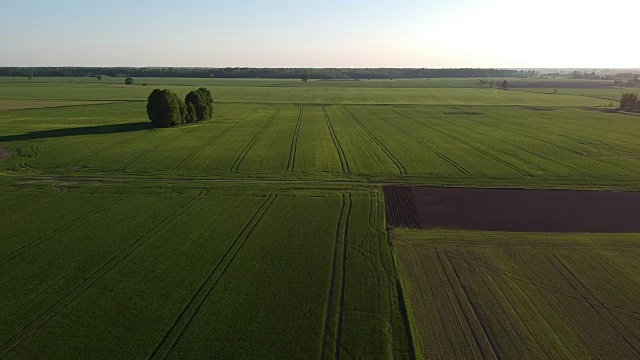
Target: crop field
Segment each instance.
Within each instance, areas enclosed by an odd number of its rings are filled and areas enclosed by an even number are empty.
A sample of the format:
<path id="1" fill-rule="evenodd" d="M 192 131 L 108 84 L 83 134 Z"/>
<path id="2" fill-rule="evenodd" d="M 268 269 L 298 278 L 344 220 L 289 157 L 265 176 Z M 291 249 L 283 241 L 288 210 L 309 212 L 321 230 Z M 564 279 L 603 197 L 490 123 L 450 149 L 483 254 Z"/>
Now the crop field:
<path id="1" fill-rule="evenodd" d="M 6 295 L 0 305 L 0 357 L 5 358 L 57 358 L 105 356 L 120 358 L 260 358 L 262 353 L 274 358 L 334 358 L 338 357 L 375 358 L 408 357 L 409 353 L 405 322 L 399 309 L 393 260 L 384 227 L 382 197 L 375 189 L 287 189 L 228 186 L 189 188 L 161 191 L 155 188 L 103 187 L 95 188 L 56 184 L 56 196 L 45 185 L 3 191 L 1 204 L 3 240 L 0 246 L 0 286 Z"/>
<path id="2" fill-rule="evenodd" d="M 281 359 L 562 358 L 636 358 L 640 353 L 640 270 L 635 218 L 640 180 L 640 117 L 602 107 L 602 92 L 620 91 L 599 83 L 558 81 L 558 95 L 544 81 L 515 81 L 513 91 L 488 89 L 474 79 L 310 81 L 307 85 L 298 80 L 137 78 L 133 86 L 124 86 L 122 78 L 33 78 L 0 78 L 0 290 L 0 358 Z M 213 120 L 167 129 L 152 129 L 145 110 L 147 96 L 155 88 L 168 88 L 182 96 L 201 85 L 210 89 L 216 101 Z M 486 232 L 514 228 L 491 227 L 504 222 L 518 228 L 523 208 L 544 219 L 574 211 L 572 221 L 537 231 L 597 231 L 603 212 L 625 225 L 618 234 L 586 233 Z M 496 197 L 486 188 L 531 188 L 538 196 L 522 196 L 519 189 Z M 591 201 L 571 202 L 576 190 L 596 190 Z M 450 223 L 450 212 L 466 214 L 468 222 Z M 587 222 L 594 228 L 576 230 L 574 225 Z M 477 189 L 437 189 L 433 186 Z"/>
<path id="3" fill-rule="evenodd" d="M 341 105 L 345 98 L 337 89 L 325 91 L 331 104 L 289 104 L 265 95 L 262 103 L 218 103 L 214 121 L 173 129 L 151 130 L 146 119 L 144 102 L 122 101 L 102 104 L 36 109 L 0 111 L 0 144 L 11 156 L 0 163 L 0 172 L 28 175 L 47 174 L 78 176 L 185 176 L 223 179 L 238 178 L 399 181 L 438 185 L 455 184 L 466 186 L 589 187 L 607 187 L 638 188 L 640 183 L 640 144 L 635 140 L 640 133 L 640 123 L 635 115 L 610 113 L 594 109 L 552 105 L 561 97 L 513 91 L 500 91 L 500 96 L 518 93 L 528 105 L 489 105 L 496 92 L 486 89 L 428 89 L 445 92 L 437 96 L 447 98 L 447 92 L 458 92 L 461 99 L 487 105 L 388 105 Z M 127 88 L 106 89 L 101 101 L 129 97 Z M 387 89 L 380 92 L 410 103 L 416 99 L 400 92 L 408 89 Z M 534 105 L 538 95 L 551 99 L 544 105 Z M 365 99 L 369 89 L 354 89 Z M 426 102 L 435 100 L 433 94 L 423 93 Z M 484 93 L 480 96 L 464 94 L 465 90 Z M 140 85 L 133 91 L 150 91 Z M 238 87 L 252 91 L 257 88 Z M 35 100 L 20 100 L 27 104 Z M 63 91 L 67 84 L 58 85 Z"/>
<path id="4" fill-rule="evenodd" d="M 640 355 L 640 271 L 639 265 L 640 250 L 637 234 L 555 234 L 479 232 L 444 230 L 397 230 L 394 236 L 394 242 L 408 285 L 408 293 L 419 336 L 419 346 L 426 358 L 469 359 L 528 359 L 551 358 L 576 359 L 599 358 L 632 359 Z"/>

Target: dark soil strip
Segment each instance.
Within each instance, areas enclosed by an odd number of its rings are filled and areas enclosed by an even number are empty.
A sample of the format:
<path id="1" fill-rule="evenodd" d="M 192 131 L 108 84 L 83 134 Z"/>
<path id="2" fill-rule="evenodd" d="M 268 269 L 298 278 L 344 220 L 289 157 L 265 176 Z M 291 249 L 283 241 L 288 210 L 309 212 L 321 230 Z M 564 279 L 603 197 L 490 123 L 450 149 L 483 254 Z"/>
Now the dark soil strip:
<path id="1" fill-rule="evenodd" d="M 325 119 L 327 125 L 333 142 L 339 157 L 341 163 L 342 173 L 350 173 L 351 171 L 343 149 L 338 139 L 334 129 L 329 118 L 329 116 L 324 106 L 322 106 L 322 109 Z"/>
<path id="2" fill-rule="evenodd" d="M 396 186 L 383 186 L 388 226 L 398 227 L 427 228 L 524 232 L 576 232 L 599 233 L 636 233 L 640 231 L 640 192 L 619 192 L 555 190 L 485 189 L 410 187 L 411 195 L 408 200 L 397 195 Z M 416 225 L 411 216 L 402 210 L 402 201 L 409 207 L 415 206 L 418 210 L 420 223 Z"/>
<path id="3" fill-rule="evenodd" d="M 383 190 L 385 197 L 385 211 L 388 225 L 395 227 L 420 228 L 421 224 L 420 216 L 414 200 L 410 187 L 404 186 L 397 186 L 392 185 L 388 186 L 384 186 Z"/>
<path id="4" fill-rule="evenodd" d="M 293 135 L 291 145 L 288 163 L 287 167 L 287 171 L 293 171 L 295 167 L 295 162 L 297 151 L 297 146 L 302 120 L 304 113 L 304 107 L 300 106 L 299 115 L 297 121 L 296 128 Z"/>
<path id="5" fill-rule="evenodd" d="M 231 168 L 231 172 L 237 172 L 239 167 L 240 166 L 251 149 L 260 137 L 266 130 L 274 120 L 280 112 L 281 108 L 278 108 L 265 124 L 254 136 L 246 146 L 241 153 L 237 158 Z"/>
<path id="6" fill-rule="evenodd" d="M 269 195 L 255 212 L 249 221 L 238 235 L 218 262 L 176 318 L 173 324 L 166 332 L 148 359 L 165 358 L 169 358 L 170 356 L 180 343 L 187 329 L 191 324 L 198 313 L 209 297 L 255 229 L 276 199 L 278 195 Z M 214 276 L 217 272 L 219 276 Z M 173 341 L 168 340 L 171 337 Z M 222 267 L 221 271 L 218 270 Z"/>
<path id="7" fill-rule="evenodd" d="M 201 191 L 198 195 L 173 212 L 127 246 L 78 284 L 69 292 L 36 317 L 0 346 L 0 358 L 6 355 L 13 350 L 23 341 L 27 339 L 41 328 L 50 320 L 72 303 L 104 276 L 119 264 L 126 259 L 135 251 L 147 242 L 172 224 L 207 195 L 209 191 Z"/>

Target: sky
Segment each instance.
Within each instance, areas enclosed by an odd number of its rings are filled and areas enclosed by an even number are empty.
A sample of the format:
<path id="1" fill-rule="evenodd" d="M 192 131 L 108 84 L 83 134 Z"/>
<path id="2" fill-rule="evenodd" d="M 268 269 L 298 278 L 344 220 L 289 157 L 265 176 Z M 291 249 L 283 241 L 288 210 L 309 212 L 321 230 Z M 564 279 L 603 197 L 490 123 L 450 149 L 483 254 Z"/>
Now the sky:
<path id="1" fill-rule="evenodd" d="M 474 0 L 424 1 L 403 0 L 245 1 L 192 0 L 183 2 L 175 0 L 19 0 L 0 0 L 0 66 L 163 66 L 206 67 L 407 67 L 449 68 L 454 67 L 535 68 L 640 68 L 640 52 L 637 16 L 640 11 L 640 0 Z"/>

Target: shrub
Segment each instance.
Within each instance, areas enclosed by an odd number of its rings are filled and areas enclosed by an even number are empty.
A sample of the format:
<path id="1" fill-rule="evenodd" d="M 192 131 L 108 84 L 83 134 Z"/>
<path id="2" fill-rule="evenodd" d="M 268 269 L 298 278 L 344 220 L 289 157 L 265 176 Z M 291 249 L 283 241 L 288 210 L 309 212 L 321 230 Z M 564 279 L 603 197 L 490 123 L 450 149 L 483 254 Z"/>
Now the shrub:
<path id="1" fill-rule="evenodd" d="M 129 77 L 124 80 L 125 85 L 133 85 L 134 81 L 134 79 Z"/>

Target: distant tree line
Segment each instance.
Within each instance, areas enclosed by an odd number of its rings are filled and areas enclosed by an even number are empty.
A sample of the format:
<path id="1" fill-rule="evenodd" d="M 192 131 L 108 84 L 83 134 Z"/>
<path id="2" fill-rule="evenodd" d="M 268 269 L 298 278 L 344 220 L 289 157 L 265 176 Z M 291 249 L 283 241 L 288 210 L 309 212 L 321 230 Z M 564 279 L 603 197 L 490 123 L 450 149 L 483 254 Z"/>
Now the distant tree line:
<path id="1" fill-rule="evenodd" d="M 187 94 L 184 101 L 176 94 L 169 90 L 154 89 L 148 97 L 147 106 L 147 114 L 154 127 L 163 128 L 212 119 L 213 113 L 213 107 L 214 103 L 211 92 L 205 88 L 201 88 Z"/>
<path id="2" fill-rule="evenodd" d="M 618 73 L 614 75 L 610 74 L 606 75 L 598 75 L 594 72 L 589 73 L 585 72 L 574 71 L 568 76 L 572 79 L 604 80 L 613 81 L 613 86 L 640 87 L 640 82 L 638 78 L 638 74 L 626 72 L 627 73 Z"/>
<path id="3" fill-rule="evenodd" d="M 302 73 L 306 79 L 382 79 L 415 78 L 527 78 L 538 75 L 537 71 L 531 70 L 491 69 L 469 68 L 447 69 L 412 68 L 315 68 L 311 69 L 297 68 L 187 68 L 172 67 L 158 68 L 153 67 L 143 68 L 118 67 L 0 67 L 0 76 L 11 76 L 62 77 L 142 77 L 207 78 L 273 78 L 300 79 Z"/>
<path id="4" fill-rule="evenodd" d="M 638 98 L 638 95 L 634 93 L 624 93 L 621 97 L 620 104 L 620 108 L 627 110 L 640 110 L 640 102 Z"/>

